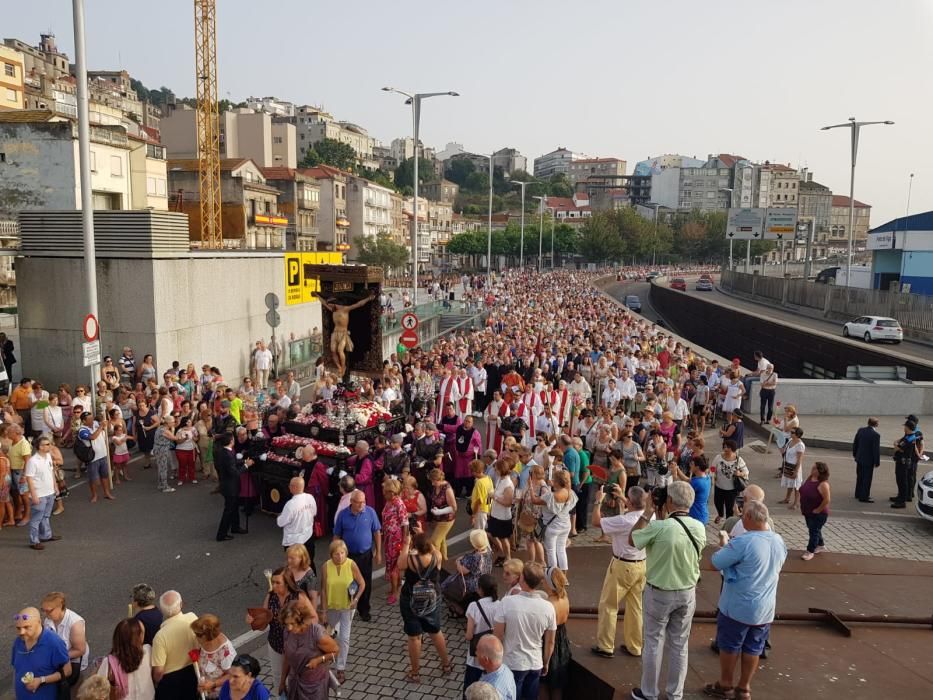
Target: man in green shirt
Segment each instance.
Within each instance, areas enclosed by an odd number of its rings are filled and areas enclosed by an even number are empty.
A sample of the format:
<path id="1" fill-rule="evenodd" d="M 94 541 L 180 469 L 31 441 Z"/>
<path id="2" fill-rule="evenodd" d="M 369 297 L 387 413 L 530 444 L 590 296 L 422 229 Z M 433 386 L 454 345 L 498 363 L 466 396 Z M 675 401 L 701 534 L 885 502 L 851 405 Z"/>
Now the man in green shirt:
<path id="1" fill-rule="evenodd" d="M 675 482 L 667 487 L 667 500 L 657 514 L 658 519 L 650 521 L 655 509 L 654 499 L 649 498 L 642 516 L 633 527 L 629 537 L 630 544 L 646 551 L 646 585 L 643 597 L 644 621 L 644 640 L 641 687 L 632 689 L 633 700 L 657 700 L 660 693 L 658 685 L 662 661 L 662 642 L 666 637 L 670 654 L 666 693 L 669 700 L 681 700 L 687 672 L 687 647 L 695 605 L 695 588 L 700 576 L 699 565 L 706 537 L 704 524 L 688 516 L 694 500 L 694 491 L 687 482 Z"/>

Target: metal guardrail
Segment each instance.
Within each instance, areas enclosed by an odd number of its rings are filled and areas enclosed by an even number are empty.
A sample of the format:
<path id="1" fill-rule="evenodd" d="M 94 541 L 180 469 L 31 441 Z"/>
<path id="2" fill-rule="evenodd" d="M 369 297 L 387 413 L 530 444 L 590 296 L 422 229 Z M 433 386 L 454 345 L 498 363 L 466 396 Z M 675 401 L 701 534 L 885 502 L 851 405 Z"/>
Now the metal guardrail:
<path id="1" fill-rule="evenodd" d="M 733 271 L 723 270 L 721 277 L 721 285 L 724 290 L 772 301 L 781 306 L 790 306 L 814 309 L 826 318 L 847 319 L 864 315 L 888 316 L 897 319 L 908 336 L 925 339 L 933 339 L 933 296 L 822 284 L 801 279 L 765 277 Z"/>

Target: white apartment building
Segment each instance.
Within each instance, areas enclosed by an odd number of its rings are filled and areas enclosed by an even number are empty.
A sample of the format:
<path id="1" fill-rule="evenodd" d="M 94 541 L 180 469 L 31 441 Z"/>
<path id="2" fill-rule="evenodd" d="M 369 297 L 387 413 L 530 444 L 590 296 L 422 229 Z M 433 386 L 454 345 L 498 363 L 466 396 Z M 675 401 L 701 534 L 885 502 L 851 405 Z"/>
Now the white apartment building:
<path id="1" fill-rule="evenodd" d="M 766 163 L 758 167 L 757 207 L 781 207 L 794 208 L 798 207 L 799 181 L 799 172 L 786 165 Z"/>
<path id="2" fill-rule="evenodd" d="M 563 147 L 559 148 L 551 152 L 538 157 L 534 159 L 534 177 L 541 179 L 546 179 L 557 173 L 561 173 L 568 174 L 571 162 L 577 157 L 573 152 Z"/>
<path id="3" fill-rule="evenodd" d="M 381 233 L 391 234 L 393 225 L 393 191 L 363 178 L 350 175 L 347 179 L 346 195 L 347 215 L 350 221 L 349 240 L 352 252 L 350 257 L 354 259 L 361 238 L 374 238 Z"/>
<path id="4" fill-rule="evenodd" d="M 296 113 L 296 106 L 291 102 L 280 100 L 274 97 L 264 97 L 260 98 L 250 97 L 246 101 L 247 107 L 253 111 L 266 113 L 274 117 L 294 117 Z"/>
<path id="5" fill-rule="evenodd" d="M 378 164 L 372 155 L 375 141 L 364 128 L 350 122 L 335 120 L 331 114 L 318 107 L 306 105 L 297 108 L 295 116 L 295 125 L 297 129 L 297 146 L 300 154 L 319 141 L 327 138 L 349 144 L 357 154 L 360 163 L 367 167 L 376 168 Z"/>
<path id="6" fill-rule="evenodd" d="M 390 146 L 390 152 L 392 157 L 399 163 L 414 157 L 415 150 L 414 139 L 411 137 L 393 139 Z"/>

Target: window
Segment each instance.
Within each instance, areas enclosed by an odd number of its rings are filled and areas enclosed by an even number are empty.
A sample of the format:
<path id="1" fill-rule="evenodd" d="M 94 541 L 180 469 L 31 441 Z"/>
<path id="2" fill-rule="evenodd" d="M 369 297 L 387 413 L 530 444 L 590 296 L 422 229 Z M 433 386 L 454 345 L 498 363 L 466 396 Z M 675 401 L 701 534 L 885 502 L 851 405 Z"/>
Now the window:
<path id="1" fill-rule="evenodd" d="M 273 138 L 273 143 L 277 144 L 281 144 L 283 141 L 282 137 L 278 136 L 274 137 Z"/>
<path id="2" fill-rule="evenodd" d="M 5 163 L 7 162 L 6 157 L 6 153 L 4 152 L 0 152 L 0 163 Z"/>
<path id="3" fill-rule="evenodd" d="M 147 177 L 147 195 L 156 195 L 156 178 L 152 177 Z"/>
<path id="4" fill-rule="evenodd" d="M 96 155 L 95 151 L 91 150 L 90 153 L 90 168 L 92 172 L 97 172 Z"/>
<path id="5" fill-rule="evenodd" d="M 112 176 L 118 176 L 122 177 L 123 174 L 122 161 L 121 157 L 118 155 L 111 155 L 110 160 L 110 168 Z"/>
<path id="6" fill-rule="evenodd" d="M 18 101 L 18 91 L 7 88 L 6 91 L 6 99 L 9 101 Z"/>
<path id="7" fill-rule="evenodd" d="M 161 197 L 167 196 L 167 184 L 166 179 L 162 178 L 157 178 L 156 183 L 156 195 Z"/>
<path id="8" fill-rule="evenodd" d="M 15 77 L 16 72 L 13 64 L 4 63 L 4 70 L 5 76 L 10 77 Z"/>

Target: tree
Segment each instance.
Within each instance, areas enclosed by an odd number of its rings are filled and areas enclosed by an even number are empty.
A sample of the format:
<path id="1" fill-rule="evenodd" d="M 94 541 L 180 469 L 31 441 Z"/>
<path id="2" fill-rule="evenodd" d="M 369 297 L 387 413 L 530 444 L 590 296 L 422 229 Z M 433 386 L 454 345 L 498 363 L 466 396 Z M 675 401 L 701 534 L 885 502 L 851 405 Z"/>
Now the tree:
<path id="1" fill-rule="evenodd" d="M 574 189 L 565 173 L 554 173 L 548 181 L 547 192 L 548 196 L 561 197 L 565 197 L 569 198 L 573 196 Z"/>
<path id="2" fill-rule="evenodd" d="M 351 170 L 357 161 L 357 154 L 353 147 L 348 144 L 329 138 L 325 138 L 314 144 L 313 149 L 319 159 L 317 164 L 325 164 L 341 170 Z"/>
<path id="3" fill-rule="evenodd" d="M 594 262 L 616 261 L 621 259 L 623 255 L 623 248 L 622 241 L 612 219 L 611 212 L 600 212 L 589 218 L 581 228 L 578 249 L 587 261 Z"/>
<path id="4" fill-rule="evenodd" d="M 302 158 L 299 163 L 299 167 L 304 168 L 311 168 L 317 166 L 322 162 L 320 156 L 313 146 L 311 146 L 306 149 Z"/>
<path id="5" fill-rule="evenodd" d="M 475 193 L 483 193 L 488 192 L 489 186 L 489 178 L 487 173 L 474 171 L 467 176 L 465 183 L 461 186 L 464 190 Z"/>
<path id="6" fill-rule="evenodd" d="M 403 190 L 406 188 L 414 188 L 414 182 L 413 176 L 414 170 L 414 158 L 409 158 L 400 163 L 395 172 L 395 182 L 397 187 Z M 433 162 L 422 157 L 418 161 L 419 171 L 418 176 L 419 184 L 436 179 Z"/>
<path id="7" fill-rule="evenodd" d="M 363 237 L 359 242 L 359 250 L 356 257 L 356 261 L 363 264 L 383 267 L 387 273 L 393 270 L 401 270 L 409 261 L 411 256 L 408 248 L 394 242 L 389 234 L 381 231 L 375 238 L 369 237 Z"/>
<path id="8" fill-rule="evenodd" d="M 371 169 L 360 166 L 357 170 L 357 174 L 366 179 L 377 184 L 392 190 L 398 191 L 397 185 L 393 180 L 389 172 L 381 169 Z"/>
<path id="9" fill-rule="evenodd" d="M 465 188 L 468 179 L 470 175 L 477 171 L 473 162 L 466 158 L 452 158 L 448 161 L 444 174 L 445 178 Z"/>

